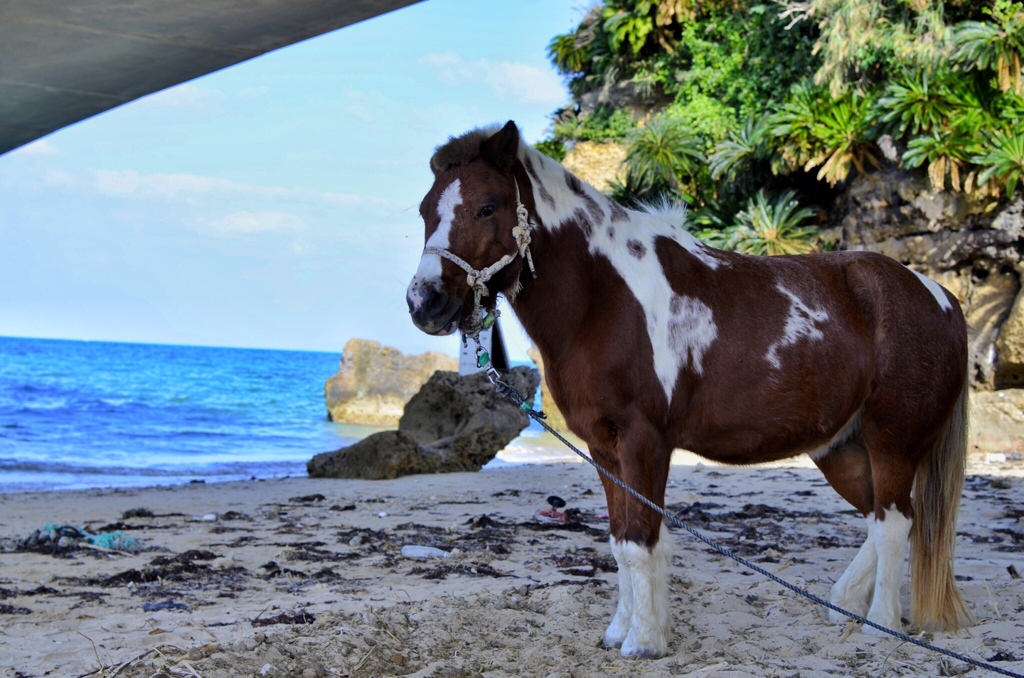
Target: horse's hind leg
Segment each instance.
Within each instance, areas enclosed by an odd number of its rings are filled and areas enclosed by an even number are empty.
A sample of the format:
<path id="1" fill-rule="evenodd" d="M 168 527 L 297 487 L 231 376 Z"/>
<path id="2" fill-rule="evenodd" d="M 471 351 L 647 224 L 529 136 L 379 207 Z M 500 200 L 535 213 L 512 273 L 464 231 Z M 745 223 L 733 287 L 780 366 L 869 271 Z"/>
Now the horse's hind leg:
<path id="1" fill-rule="evenodd" d="M 873 511 L 874 501 L 871 464 L 867 450 L 858 442 L 850 442 L 843 446 L 813 459 L 833 488 L 846 500 L 867 517 L 867 537 L 857 554 L 838 581 L 832 586 L 830 599 L 833 604 L 862 616 L 867 615 L 872 600 L 876 576 L 877 556 L 874 538 L 874 518 L 867 515 Z M 838 623 L 848 620 L 845 615 L 829 610 L 829 620 Z"/>
<path id="2" fill-rule="evenodd" d="M 900 591 L 906 572 L 906 558 L 912 521 L 911 491 L 913 487 L 917 455 L 894 453 L 894 449 L 904 451 L 908 448 L 899 444 L 880 431 L 873 434 L 865 433 L 871 459 L 874 490 L 874 523 L 872 536 L 878 561 L 876 571 L 872 603 L 866 616 L 868 620 L 891 629 L 902 631 Z M 873 635 L 885 635 L 880 631 L 865 625 L 863 632 Z"/>
<path id="3" fill-rule="evenodd" d="M 667 653 L 669 624 L 668 570 L 670 561 L 667 546 L 667 533 L 662 525 L 660 516 L 602 476 L 608 501 L 611 524 L 611 549 L 619 568 L 620 595 L 615 615 L 604 636 L 604 646 L 621 646 L 622 655 L 650 658 L 660 657 Z M 616 443 L 612 468 L 626 484 L 659 505 L 663 505 L 671 449 L 661 444 L 655 430 L 646 422 L 633 421 L 617 430 L 627 432 Z M 593 450 L 600 463 L 602 456 L 598 450 Z"/>

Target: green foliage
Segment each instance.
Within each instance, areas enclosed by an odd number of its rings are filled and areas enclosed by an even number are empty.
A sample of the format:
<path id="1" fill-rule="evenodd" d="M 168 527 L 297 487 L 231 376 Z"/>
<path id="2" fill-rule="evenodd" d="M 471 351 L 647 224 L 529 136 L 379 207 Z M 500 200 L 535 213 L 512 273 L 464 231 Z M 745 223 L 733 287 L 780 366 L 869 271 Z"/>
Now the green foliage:
<path id="1" fill-rule="evenodd" d="M 997 132 L 989 139 L 989 144 L 983 153 L 972 160 L 983 168 L 979 178 L 979 184 L 986 184 L 993 176 L 1005 185 L 1007 195 L 1012 196 L 1019 181 L 1024 173 L 1024 130 L 1019 128 Z"/>
<path id="2" fill-rule="evenodd" d="M 895 122 L 898 135 L 902 136 L 908 132 L 912 134 L 920 134 L 939 129 L 954 111 L 954 105 L 942 87 L 942 83 L 934 83 L 930 71 L 921 71 L 913 72 L 905 71 L 895 80 L 886 85 L 886 95 L 878 101 L 879 110 L 884 111 L 880 118 L 883 123 Z"/>
<path id="3" fill-rule="evenodd" d="M 818 232 L 815 227 L 802 225 L 815 215 L 814 210 L 799 205 L 794 191 L 786 190 L 772 200 L 764 190 L 760 190 L 748 203 L 746 208 L 736 214 L 736 223 L 723 230 L 704 229 L 697 235 L 711 246 L 757 255 L 801 254 L 815 251 Z"/>
<path id="4" fill-rule="evenodd" d="M 954 32 L 955 58 L 966 69 L 994 70 L 1001 91 L 1012 91 L 1019 95 L 1024 94 L 1024 82 L 1021 77 L 1021 64 L 1024 53 L 1024 4 L 1010 0 L 996 0 L 993 7 L 981 10 L 993 19 L 995 23 L 983 21 L 966 21 L 957 25 Z"/>
<path id="5" fill-rule="evenodd" d="M 719 142 L 709 159 L 709 169 L 714 180 L 725 176 L 735 181 L 740 173 L 759 161 L 766 160 L 771 151 L 768 119 L 764 117 L 756 122 L 753 118 L 749 118 L 741 130 L 730 132 L 728 139 Z"/>
<path id="6" fill-rule="evenodd" d="M 899 161 L 905 168 L 926 170 L 936 190 L 970 191 L 983 184 L 1012 196 L 1021 180 L 1024 151 L 1024 0 L 904 0 L 887 4 L 879 0 L 778 0 L 766 5 L 746 0 L 599 0 L 575 30 L 551 41 L 549 55 L 579 101 L 584 92 L 629 81 L 647 102 L 657 102 L 659 116 L 639 128 L 627 112 L 602 106 L 585 114 L 578 107 L 556 117 L 547 152 L 559 153 L 576 140 L 616 140 L 628 145 L 625 181 L 613 189 L 616 196 L 631 201 L 665 198 L 688 201 L 703 235 L 723 245 L 758 250 L 784 251 L 789 245 L 771 245 L 778 236 L 777 219 L 791 203 L 793 187 L 825 208 L 847 180 L 880 167 L 879 135 L 888 134 L 906 151 Z M 793 203 L 789 213 L 800 218 L 783 232 L 804 243 L 806 212 Z"/>
<path id="7" fill-rule="evenodd" d="M 561 163 L 566 156 L 567 150 L 563 142 L 558 139 L 548 139 L 535 144 L 536 149 L 545 155 Z"/>
<path id="8" fill-rule="evenodd" d="M 703 141 L 691 133 L 680 119 L 662 115 L 653 119 L 646 125 L 632 132 L 627 141 L 626 163 L 628 168 L 626 186 L 631 191 L 637 194 L 673 194 L 677 196 L 687 196 L 685 185 L 705 160 L 702 153 Z"/>
<path id="9" fill-rule="evenodd" d="M 549 44 L 547 50 L 548 57 L 559 71 L 564 75 L 573 76 L 583 72 L 589 60 L 589 54 L 585 45 L 581 45 L 578 30 L 568 34 L 556 36 Z"/>
<path id="10" fill-rule="evenodd" d="M 949 176 L 951 187 L 955 190 L 971 191 L 975 183 L 976 172 L 969 170 L 969 158 L 979 150 L 974 137 L 958 132 L 951 134 L 941 134 L 937 132 L 932 135 L 916 137 L 909 142 L 907 151 L 903 157 L 905 167 L 916 168 L 927 162 L 929 178 L 933 187 L 939 190 L 945 189 L 947 175 Z"/>
<path id="11" fill-rule="evenodd" d="M 872 98 L 852 92 L 838 99 L 832 98 L 827 92 L 817 91 L 806 85 L 795 87 L 792 97 L 771 120 L 772 133 L 781 147 L 782 167 L 791 171 L 802 165 L 805 172 L 819 167 L 817 178 L 833 185 L 845 180 L 853 167 L 863 175 L 869 165 L 876 168 L 880 167 L 874 143 L 875 131 L 875 114 Z"/>
<path id="12" fill-rule="evenodd" d="M 603 27 L 608 36 L 608 44 L 613 52 L 619 51 L 628 45 L 631 50 L 633 56 L 637 56 L 644 47 L 649 36 L 654 30 L 654 18 L 650 13 L 651 7 L 656 4 L 650 0 L 641 0 L 638 2 L 614 3 L 621 6 L 606 6 L 601 14 L 604 21 Z"/>
<path id="13" fill-rule="evenodd" d="M 623 141 L 630 132 L 636 128 L 636 122 L 627 111 L 601 106 L 588 116 L 580 116 L 577 111 L 571 109 L 562 112 L 554 119 L 552 127 L 554 139 L 564 141 Z"/>
<path id="14" fill-rule="evenodd" d="M 788 101 L 774 114 L 768 119 L 772 135 L 776 138 L 781 162 L 777 166 L 780 171 L 792 171 L 803 166 L 818 154 L 818 144 L 814 129 L 817 122 L 822 114 L 818 95 L 814 88 L 805 83 L 795 85 Z"/>
<path id="15" fill-rule="evenodd" d="M 861 96 L 854 92 L 840 100 L 830 99 L 823 102 L 820 116 L 811 127 L 811 133 L 818 145 L 819 153 L 805 164 L 805 170 L 820 167 L 817 177 L 833 185 L 846 179 L 852 167 L 856 167 L 860 174 L 865 174 L 868 163 L 876 169 L 880 167 L 874 144 L 875 112 L 870 98 Z"/>

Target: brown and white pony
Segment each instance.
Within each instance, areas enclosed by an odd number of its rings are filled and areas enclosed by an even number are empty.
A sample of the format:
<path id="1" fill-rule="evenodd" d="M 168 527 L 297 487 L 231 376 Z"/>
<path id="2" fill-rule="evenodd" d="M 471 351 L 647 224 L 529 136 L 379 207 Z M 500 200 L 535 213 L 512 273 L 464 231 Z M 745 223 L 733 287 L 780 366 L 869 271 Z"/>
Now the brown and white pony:
<path id="1" fill-rule="evenodd" d="M 915 627 L 953 629 L 970 618 L 954 581 L 953 551 L 966 454 L 966 324 L 956 299 L 938 284 L 884 256 L 859 251 L 762 258 L 715 250 L 686 233 L 682 211 L 628 211 L 522 141 L 511 121 L 502 128 L 472 130 L 439 147 L 430 162 L 436 180 L 419 207 L 426 226 L 426 252 L 407 291 L 413 323 L 427 334 L 446 335 L 467 324 L 475 299 L 464 268 L 436 253 L 444 249 L 479 271 L 510 254 L 516 259 L 487 282 L 489 304 L 502 292 L 543 357 L 550 392 L 572 431 L 586 441 L 595 460 L 663 507 L 671 453 L 679 446 L 721 463 L 750 464 L 809 454 L 836 491 L 867 518 L 867 540 L 831 591 L 831 601 L 884 626 L 901 629 L 900 590 L 910 536 Z M 619 600 L 603 642 L 629 656 L 658 657 L 667 653 L 669 633 L 667 537 L 660 517 L 602 477 L 611 519 L 611 549 L 619 568 Z M 531 249 L 537 277 L 530 275 L 513 235 L 519 194 L 533 222 Z"/>

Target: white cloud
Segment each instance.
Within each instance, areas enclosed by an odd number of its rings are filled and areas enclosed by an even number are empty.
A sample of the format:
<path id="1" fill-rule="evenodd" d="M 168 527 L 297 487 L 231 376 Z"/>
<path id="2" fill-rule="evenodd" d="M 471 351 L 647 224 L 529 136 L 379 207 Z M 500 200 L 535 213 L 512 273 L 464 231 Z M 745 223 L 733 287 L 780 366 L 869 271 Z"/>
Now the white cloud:
<path id="1" fill-rule="evenodd" d="M 261 186 L 232 180 L 187 173 L 163 173 L 141 174 L 133 170 L 94 170 L 89 173 L 87 185 L 100 194 L 125 197 L 173 199 L 199 194 L 238 195 L 248 195 L 269 198 L 287 197 L 295 191 L 286 188 Z"/>
<path id="2" fill-rule="evenodd" d="M 343 109 L 348 116 L 365 123 L 372 123 L 376 121 L 376 116 L 369 106 L 362 104 L 350 104 Z"/>
<path id="3" fill-rule="evenodd" d="M 11 155 L 38 156 L 53 156 L 59 154 L 59 149 L 47 139 L 40 139 L 19 148 L 12 152 Z"/>
<path id="4" fill-rule="evenodd" d="M 209 225 L 212 230 L 225 234 L 247 234 L 286 230 L 299 230 L 303 228 L 305 222 L 298 216 L 287 212 L 271 211 L 260 212 L 238 211 L 210 221 Z"/>
<path id="5" fill-rule="evenodd" d="M 206 88 L 192 83 L 184 83 L 147 96 L 132 105 L 137 108 L 143 106 L 166 108 L 204 110 L 215 107 L 224 101 L 226 97 L 223 92 Z"/>
<path id="6" fill-rule="evenodd" d="M 298 256 L 304 256 L 311 253 L 311 248 L 305 244 L 297 241 L 293 241 L 288 246 L 289 252 Z"/>
<path id="7" fill-rule="evenodd" d="M 430 53 L 420 58 L 420 63 L 433 69 L 440 82 L 453 86 L 468 84 L 483 84 L 489 87 L 499 100 L 552 105 L 564 103 L 569 98 L 566 88 L 554 72 L 521 62 L 492 62 L 486 59 L 468 61 L 453 53 Z"/>
<path id="8" fill-rule="evenodd" d="M 142 174 L 134 170 L 92 170 L 82 178 L 62 172 L 49 174 L 45 179 L 48 184 L 78 187 L 107 196 L 157 200 L 178 200 L 191 201 L 199 197 L 208 197 L 216 199 L 243 197 L 250 199 L 279 199 L 347 206 L 385 206 L 392 203 L 381 198 L 338 192 L 322 192 L 254 184 L 215 177 L 185 173 L 164 173 Z"/>

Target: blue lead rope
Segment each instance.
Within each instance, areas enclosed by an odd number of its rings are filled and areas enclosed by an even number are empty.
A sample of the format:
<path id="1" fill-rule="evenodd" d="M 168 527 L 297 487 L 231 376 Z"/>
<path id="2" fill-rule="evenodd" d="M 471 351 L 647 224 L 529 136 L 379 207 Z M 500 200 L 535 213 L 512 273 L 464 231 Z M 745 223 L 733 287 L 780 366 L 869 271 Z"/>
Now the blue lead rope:
<path id="1" fill-rule="evenodd" d="M 986 670 L 1013 678 L 1024 678 L 1024 675 L 934 645 L 871 621 L 857 614 L 844 609 L 787 581 L 742 557 L 735 554 L 689 525 L 681 521 L 629 486 L 576 447 L 568 440 L 546 423 L 544 413 L 535 411 L 514 387 L 501 380 L 500 376 L 491 363 L 489 355 L 478 344 L 477 359 L 478 367 L 484 368 L 497 393 L 508 399 L 585 461 L 640 502 L 659 514 L 672 525 L 685 531 L 720 554 L 729 558 L 809 600 L 841 614 L 859 623 L 873 628 L 900 640 Z"/>

